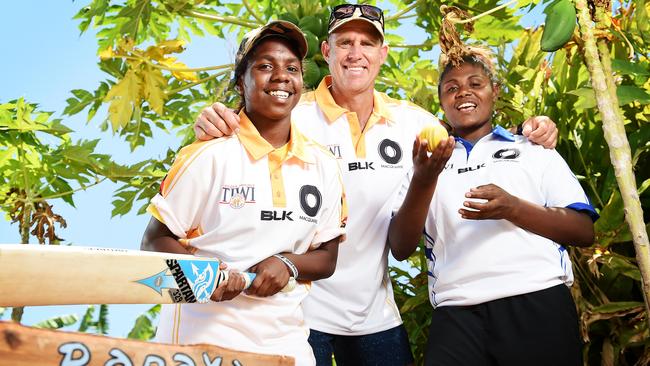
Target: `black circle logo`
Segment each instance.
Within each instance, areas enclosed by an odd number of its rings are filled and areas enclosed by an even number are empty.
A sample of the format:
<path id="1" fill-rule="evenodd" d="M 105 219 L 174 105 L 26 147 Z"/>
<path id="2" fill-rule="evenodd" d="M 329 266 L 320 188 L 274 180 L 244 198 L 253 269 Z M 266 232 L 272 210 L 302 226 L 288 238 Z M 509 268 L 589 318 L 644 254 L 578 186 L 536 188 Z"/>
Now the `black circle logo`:
<path id="1" fill-rule="evenodd" d="M 520 151 L 517 149 L 514 148 L 510 149 L 501 149 L 496 152 L 493 154 L 493 158 L 500 159 L 515 159 L 520 155 Z"/>
<path id="2" fill-rule="evenodd" d="M 394 141 L 388 139 L 384 139 L 378 146 L 378 150 L 379 154 L 384 161 L 390 164 L 396 164 L 401 161 L 402 155 L 402 150 L 398 143 Z"/>
<path id="3" fill-rule="evenodd" d="M 320 192 L 317 187 L 310 185 L 305 185 L 301 187 L 299 192 L 300 202 L 302 209 L 307 215 L 311 217 L 315 217 L 319 210 L 321 206 L 322 201 L 322 197 Z"/>

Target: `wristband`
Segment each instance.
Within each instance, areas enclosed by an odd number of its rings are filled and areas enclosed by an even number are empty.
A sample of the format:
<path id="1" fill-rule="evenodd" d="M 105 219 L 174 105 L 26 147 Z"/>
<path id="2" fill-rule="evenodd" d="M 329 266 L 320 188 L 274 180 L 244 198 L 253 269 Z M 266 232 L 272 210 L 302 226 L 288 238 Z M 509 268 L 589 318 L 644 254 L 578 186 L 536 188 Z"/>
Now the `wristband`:
<path id="1" fill-rule="evenodd" d="M 280 254 L 274 254 L 273 257 L 275 257 L 279 259 L 288 267 L 291 272 L 294 279 L 298 279 L 298 270 L 294 263 L 286 257 Z"/>

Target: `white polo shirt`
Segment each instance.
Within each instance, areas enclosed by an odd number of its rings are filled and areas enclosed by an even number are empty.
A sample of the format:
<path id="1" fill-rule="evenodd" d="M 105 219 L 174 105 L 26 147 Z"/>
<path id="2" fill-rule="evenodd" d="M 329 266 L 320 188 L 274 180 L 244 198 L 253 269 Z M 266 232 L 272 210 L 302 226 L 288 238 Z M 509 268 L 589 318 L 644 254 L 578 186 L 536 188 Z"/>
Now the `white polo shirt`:
<path id="1" fill-rule="evenodd" d="M 261 136 L 245 114 L 241 113 L 241 130 L 238 135 L 190 145 L 181 150 L 163 183 L 160 193 L 151 200 L 150 211 L 174 233 L 189 250 L 199 256 L 217 257 L 228 264 L 229 268 L 244 271 L 274 254 L 285 252 L 301 254 L 343 234 L 346 216 L 341 177 L 336 160 L 321 146 L 307 139 L 292 125 L 289 144 L 276 150 Z M 307 342 L 308 328 L 304 323 L 301 303 L 308 293 L 309 284 L 299 284 L 295 290 L 268 297 L 249 296 L 243 293 L 231 301 L 163 306 L 155 341 L 178 344 L 208 343 L 242 351 L 295 356 L 298 365 L 314 364 L 313 355 Z"/>
<path id="2" fill-rule="evenodd" d="M 482 138 L 474 145 L 467 141 L 458 138 L 452 155 L 439 178 L 427 217 L 425 229 L 426 256 L 428 261 L 428 279 L 430 300 L 433 306 L 449 306 L 472 305 L 506 297 L 542 290 L 563 283 L 571 285 L 573 278 L 571 263 L 566 249 L 553 241 L 520 228 L 506 220 L 464 220 L 458 212 L 467 198 L 463 195 L 472 188 L 491 183 L 500 187 L 510 194 L 544 207 L 564 207 L 586 212 L 595 220 L 598 216 L 577 180 L 566 163 L 557 152 L 529 142 L 525 137 L 514 135 L 500 127 L 496 127 L 492 133 Z M 412 173 L 405 180 L 396 204 L 395 212 L 406 195 Z"/>
<path id="3" fill-rule="evenodd" d="M 314 282 L 309 296 L 304 303 L 306 321 L 310 328 L 333 334 L 348 335 L 363 335 L 390 329 L 401 324 L 401 318 L 394 300 L 392 288 L 387 269 L 388 248 L 386 244 L 387 231 L 392 212 L 392 203 L 406 174 L 412 167 L 412 151 L 413 141 L 424 125 L 439 122 L 432 114 L 411 103 L 395 100 L 382 93 L 375 91 L 373 112 L 363 131 L 359 127 L 357 115 L 337 105 L 330 92 L 331 78 L 327 76 L 315 91 L 303 95 L 300 103 L 291 113 L 302 133 L 328 148 L 335 155 L 340 165 L 349 206 L 349 218 L 346 241 L 340 246 L 336 271 L 330 278 Z"/>

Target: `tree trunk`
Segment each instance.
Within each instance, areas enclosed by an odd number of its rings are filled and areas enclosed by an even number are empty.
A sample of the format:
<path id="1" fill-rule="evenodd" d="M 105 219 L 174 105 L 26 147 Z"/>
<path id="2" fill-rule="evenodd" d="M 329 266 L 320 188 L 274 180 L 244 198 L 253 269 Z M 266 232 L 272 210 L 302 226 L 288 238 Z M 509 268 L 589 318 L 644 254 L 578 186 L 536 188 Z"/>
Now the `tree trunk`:
<path id="1" fill-rule="evenodd" d="M 604 135 L 610 150 L 610 159 L 615 171 L 616 180 L 622 196 L 626 221 L 630 228 L 635 249 L 637 262 L 642 278 L 642 287 L 646 308 L 646 320 L 650 328 L 650 305 L 648 301 L 650 297 L 650 252 L 648 236 L 643 218 L 643 214 L 631 161 L 631 151 L 624 127 L 624 122 L 617 101 L 614 82 L 612 72 L 605 74 L 594 35 L 594 26 L 592 22 L 586 0 L 575 0 L 581 37 L 584 42 L 583 52 L 591 78 L 591 82 L 596 98 L 598 108 L 602 118 Z"/>
<path id="2" fill-rule="evenodd" d="M 32 206 L 25 205 L 25 208 L 21 219 L 19 223 L 19 227 L 21 238 L 21 243 L 28 245 L 30 232 L 29 234 L 31 211 L 29 208 Z M 11 318 L 14 322 L 21 323 L 22 318 L 24 313 L 24 307 L 13 307 L 11 314 Z"/>

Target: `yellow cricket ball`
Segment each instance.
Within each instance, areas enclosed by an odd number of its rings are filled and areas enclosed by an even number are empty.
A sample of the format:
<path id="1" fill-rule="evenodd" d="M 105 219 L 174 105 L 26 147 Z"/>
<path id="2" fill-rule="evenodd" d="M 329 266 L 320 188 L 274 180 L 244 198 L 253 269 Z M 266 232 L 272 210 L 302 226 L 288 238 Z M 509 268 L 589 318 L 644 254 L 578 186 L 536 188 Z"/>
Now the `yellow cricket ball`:
<path id="1" fill-rule="evenodd" d="M 442 125 L 438 124 L 431 124 L 423 128 L 419 135 L 421 139 L 426 139 L 427 143 L 427 148 L 429 152 L 432 152 L 442 140 L 448 138 L 448 133 L 446 129 Z"/>

